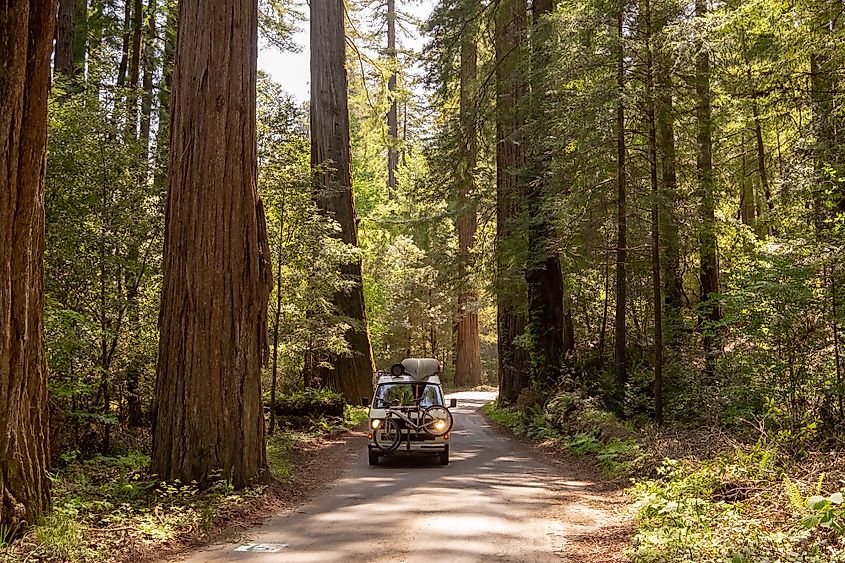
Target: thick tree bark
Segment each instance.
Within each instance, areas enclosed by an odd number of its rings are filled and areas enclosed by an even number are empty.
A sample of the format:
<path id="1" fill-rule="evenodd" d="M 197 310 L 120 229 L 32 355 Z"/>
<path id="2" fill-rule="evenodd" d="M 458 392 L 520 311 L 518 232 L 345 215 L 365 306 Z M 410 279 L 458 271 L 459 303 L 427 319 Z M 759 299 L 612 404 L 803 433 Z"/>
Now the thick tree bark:
<path id="1" fill-rule="evenodd" d="M 311 166 L 315 176 L 317 204 L 321 211 L 337 221 L 341 228 L 340 238 L 344 243 L 357 246 L 357 224 L 352 187 L 347 81 L 345 65 L 345 13 L 343 0 L 311 2 L 311 17 Z M 354 325 L 345 335 L 352 354 L 328 358 L 334 369 L 321 368 L 314 359 L 308 362 L 306 377 L 312 380 L 319 378 L 323 384 L 341 393 L 348 402 L 357 403 L 361 397 L 370 395 L 374 366 L 368 330 L 362 283 L 362 265 L 360 258 L 340 268 L 344 277 L 354 282 L 354 288 L 334 296 L 333 302 L 339 313 L 351 320 Z"/>
<path id="2" fill-rule="evenodd" d="M 396 95 L 397 83 L 397 65 L 396 30 L 395 26 L 396 18 L 395 0 L 387 0 L 387 54 L 392 66 L 388 84 L 388 95 L 390 103 L 390 107 L 387 118 L 389 139 L 388 152 L 388 179 L 387 184 L 388 194 L 391 199 L 395 197 L 397 185 L 396 171 L 399 161 L 397 148 L 398 138 L 398 119 Z"/>
<path id="3" fill-rule="evenodd" d="M 54 57 L 54 72 L 72 79 L 75 73 L 75 49 L 77 18 L 77 0 L 60 0 L 58 4 L 58 18 L 56 26 L 56 37 Z"/>
<path id="4" fill-rule="evenodd" d="M 472 251 L 477 231 L 476 207 L 474 202 L 475 188 L 475 173 L 478 155 L 478 135 L 474 107 L 478 57 L 475 28 L 468 26 L 462 38 L 460 77 L 460 114 L 461 136 L 465 144 L 461 149 L 463 159 L 458 189 L 458 204 L 459 212 L 456 222 L 458 238 L 458 272 L 459 284 L 457 322 L 455 326 L 456 343 L 455 356 L 455 383 L 459 386 L 480 385 L 482 381 L 477 295 L 470 281 L 473 266 Z"/>
<path id="5" fill-rule="evenodd" d="M 44 325 L 43 261 L 45 242 L 44 184 L 47 129 L 47 101 L 50 84 L 50 63 L 57 5 L 51 0 L 15 0 L 5 2 L 0 9 L 0 169 L 0 322 L 0 526 L 15 530 L 20 523 L 37 524 L 49 508 L 49 435 L 47 411 L 47 373 L 43 339 Z"/>
<path id="6" fill-rule="evenodd" d="M 267 308 L 272 277 L 264 213 L 257 191 L 256 106 L 257 0 L 180 0 L 178 37 L 171 122 L 171 162 L 163 261 L 163 278 L 152 467 L 161 479 L 208 482 L 219 471 L 239 488 L 263 474 L 266 464 L 260 372 L 267 355 Z"/>
<path id="7" fill-rule="evenodd" d="M 617 34 L 616 77 L 618 93 L 618 99 L 616 111 L 617 163 L 617 237 L 616 260 L 616 295 L 615 318 L 615 365 L 616 381 L 622 393 L 627 380 L 626 319 L 627 261 L 627 216 L 626 201 L 627 191 L 626 160 L 625 116 L 624 96 L 625 92 L 624 27 L 624 4 L 620 4 L 617 14 Z"/>
<path id="8" fill-rule="evenodd" d="M 525 333 L 526 321 L 523 311 L 525 298 L 505 289 L 521 269 L 513 264 L 515 239 L 519 236 L 515 223 L 522 218 L 525 193 L 524 179 L 517 173 L 525 167 L 525 154 L 521 136 L 524 120 L 521 114 L 526 87 L 523 71 L 527 10 L 525 0 L 502 0 L 497 7 L 495 27 L 496 79 L 497 96 L 496 107 L 497 222 L 496 244 L 497 264 L 497 304 L 499 401 L 503 404 L 514 403 L 523 389 L 529 385 L 527 350 L 515 341 Z"/>
<path id="9" fill-rule="evenodd" d="M 702 322 L 718 321 L 721 317 L 720 306 L 711 301 L 719 291 L 717 245 L 715 211 L 715 181 L 712 160 L 712 116 L 710 82 L 710 54 L 702 48 L 696 58 L 695 87 L 697 101 L 696 112 L 697 176 L 700 201 L 700 216 L 701 222 L 699 240 L 700 277 Z M 711 328 L 704 328 L 704 336 L 705 370 L 708 375 L 714 375 L 717 344 Z M 706 0 L 695 0 L 696 17 L 703 17 L 707 12 Z"/>
<path id="10" fill-rule="evenodd" d="M 546 18 L 553 10 L 553 0 L 535 0 L 532 4 L 531 61 L 531 83 L 532 97 L 531 134 L 528 139 L 531 179 L 526 188 L 526 206 L 529 218 L 526 278 L 528 293 L 528 349 L 532 379 L 542 388 L 549 389 L 559 382 L 564 354 L 572 350 L 564 350 L 564 341 L 568 340 L 565 329 L 564 290 L 560 259 L 555 246 L 555 233 L 546 204 L 546 197 L 550 158 L 545 149 L 545 133 L 548 127 L 544 108 L 548 101 L 546 81 L 550 64 L 548 40 L 549 32 Z"/>

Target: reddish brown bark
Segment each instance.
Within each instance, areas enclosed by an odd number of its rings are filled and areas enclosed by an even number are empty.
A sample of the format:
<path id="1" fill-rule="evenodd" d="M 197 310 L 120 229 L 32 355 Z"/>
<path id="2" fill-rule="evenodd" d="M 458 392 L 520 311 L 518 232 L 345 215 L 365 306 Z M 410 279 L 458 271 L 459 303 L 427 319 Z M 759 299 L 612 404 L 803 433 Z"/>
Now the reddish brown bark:
<path id="1" fill-rule="evenodd" d="M 171 119 L 171 161 L 163 262 L 163 277 L 152 469 L 161 479 L 208 482 L 218 471 L 240 487 L 260 476 L 266 467 L 260 370 L 267 356 L 267 307 L 272 280 L 263 207 L 257 193 L 256 108 L 257 0 L 181 0 Z"/>
<path id="2" fill-rule="evenodd" d="M 47 477 L 49 448 L 46 367 L 43 339 L 43 262 L 45 239 L 44 188 L 47 127 L 47 101 L 50 84 L 50 62 L 57 4 L 50 0 L 6 0 L 0 8 L 0 153 L 0 303 L 0 525 L 14 529 L 22 522 L 36 524 L 49 508 L 49 482 Z"/>
<path id="3" fill-rule="evenodd" d="M 476 208 L 473 199 L 475 192 L 475 169 L 477 165 L 478 139 L 473 109 L 477 71 L 477 46 L 474 32 L 468 27 L 462 39 L 460 78 L 460 106 L 461 136 L 465 143 L 461 151 L 464 158 L 458 190 L 459 214 L 456 221 L 456 228 L 458 236 L 458 274 L 460 287 L 458 297 L 458 313 L 455 328 L 456 345 L 455 354 L 455 385 L 460 386 L 480 385 L 482 381 L 480 350 L 479 323 L 477 309 L 477 295 L 468 279 L 473 265 L 471 250 L 475 243 L 477 228 Z"/>
<path id="4" fill-rule="evenodd" d="M 326 0 L 311 3 L 311 109 L 311 166 L 315 176 L 317 205 L 323 213 L 335 219 L 341 226 L 340 239 L 347 244 L 358 246 L 357 224 L 352 187 L 347 81 L 345 65 L 345 14 L 343 0 Z M 333 302 L 338 312 L 354 324 L 345 334 L 351 354 L 326 359 L 335 369 L 324 368 L 312 356 L 306 367 L 306 380 L 313 381 L 318 378 L 322 384 L 338 391 L 350 402 L 358 402 L 362 396 L 370 396 L 374 368 L 361 281 L 362 267 L 360 259 L 341 268 L 344 277 L 355 282 L 353 289 L 334 296 Z"/>

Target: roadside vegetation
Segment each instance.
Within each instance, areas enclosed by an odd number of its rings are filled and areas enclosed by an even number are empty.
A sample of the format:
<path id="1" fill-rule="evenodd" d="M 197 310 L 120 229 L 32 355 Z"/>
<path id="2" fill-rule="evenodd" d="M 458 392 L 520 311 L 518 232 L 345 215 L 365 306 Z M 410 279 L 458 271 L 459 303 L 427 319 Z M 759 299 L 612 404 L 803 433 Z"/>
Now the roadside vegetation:
<path id="1" fill-rule="evenodd" d="M 84 458 L 74 451 L 62 455 L 51 475 L 53 511 L 42 524 L 31 528 L 16 542 L 9 541 L 18 530 L 0 528 L 0 561 L 33 561 L 104 562 L 153 557 L 160 549 L 201 542 L 243 519 L 249 521 L 273 507 L 281 510 L 291 498 L 290 488 L 303 470 L 296 454 L 330 446 L 332 439 L 360 426 L 367 416 L 366 408 L 346 406 L 340 417 L 315 411 L 308 417 L 292 419 L 280 418 L 280 431 L 265 438 L 269 472 L 260 483 L 238 490 L 222 476 L 216 477 L 211 484 L 201 488 L 198 483 L 162 482 L 149 472 L 150 456 L 137 449 L 127 449 L 122 453 Z M 280 397 L 280 401 L 302 401 L 302 392 Z M 319 398 L 329 403 L 338 398 L 321 391 Z M 296 497 L 310 491 L 297 490 Z"/>
<path id="2" fill-rule="evenodd" d="M 499 408 L 493 401 L 483 408 L 489 419 L 553 452 L 564 452 L 597 467 L 605 477 L 626 486 L 631 509 L 635 514 L 636 529 L 628 554 L 634 563 L 654 563 L 720 561 L 735 563 L 780 562 L 845 562 L 845 458 L 835 450 L 821 449 L 811 428 L 799 437 L 778 427 L 778 412 L 774 411 L 759 421 L 760 428 L 729 434 L 717 428 L 661 428 L 621 423 L 612 412 L 597 407 L 595 399 L 585 399 L 575 393 L 561 393 L 544 405 Z"/>

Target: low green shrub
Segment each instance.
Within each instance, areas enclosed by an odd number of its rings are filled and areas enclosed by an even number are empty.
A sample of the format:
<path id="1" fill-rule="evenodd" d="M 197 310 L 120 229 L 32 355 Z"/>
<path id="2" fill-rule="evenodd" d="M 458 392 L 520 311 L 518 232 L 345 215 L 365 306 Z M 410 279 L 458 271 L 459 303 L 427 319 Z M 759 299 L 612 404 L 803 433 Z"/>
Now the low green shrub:
<path id="1" fill-rule="evenodd" d="M 827 497 L 816 494 L 805 499 L 797 485 L 787 477 L 776 452 L 756 446 L 749 452 L 740 451 L 722 454 L 704 461 L 682 460 L 666 460 L 659 469 L 657 479 L 638 481 L 628 492 L 635 500 L 637 529 L 629 555 L 633 563 L 653 563 L 723 561 L 734 563 L 780 562 L 845 562 L 845 535 L 841 493 L 834 493 Z M 822 487 L 822 478 L 814 486 L 817 494 Z"/>

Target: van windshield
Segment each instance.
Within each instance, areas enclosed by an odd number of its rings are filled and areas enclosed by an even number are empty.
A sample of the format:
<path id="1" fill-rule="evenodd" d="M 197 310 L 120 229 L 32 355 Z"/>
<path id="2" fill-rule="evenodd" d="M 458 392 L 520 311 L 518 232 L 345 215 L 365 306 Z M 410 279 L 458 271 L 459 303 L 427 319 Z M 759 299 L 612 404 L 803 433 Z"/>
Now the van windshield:
<path id="1" fill-rule="evenodd" d="M 438 385 L 427 383 L 398 382 L 396 383 L 385 383 L 378 386 L 375 397 L 374 403 L 374 407 L 379 408 L 383 408 L 398 400 L 401 406 L 414 406 L 418 403 L 420 407 L 439 406 L 443 405 L 442 391 Z"/>

